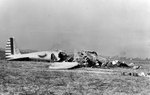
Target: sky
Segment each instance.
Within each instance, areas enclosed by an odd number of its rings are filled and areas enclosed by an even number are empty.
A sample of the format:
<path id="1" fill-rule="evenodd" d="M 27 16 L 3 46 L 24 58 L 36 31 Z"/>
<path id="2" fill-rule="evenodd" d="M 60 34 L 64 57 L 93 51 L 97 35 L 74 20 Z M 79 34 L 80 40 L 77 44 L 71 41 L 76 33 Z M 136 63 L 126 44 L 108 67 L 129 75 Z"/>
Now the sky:
<path id="1" fill-rule="evenodd" d="M 58 49 L 70 51 L 79 50 L 92 50 L 97 52 L 101 55 L 112 56 L 117 56 L 115 55 L 126 57 L 140 57 L 144 58 L 146 57 L 150 58 L 150 0 L 0 0 L 0 47 L 5 48 L 5 45 L 8 38 L 13 36 L 16 39 L 17 45 L 20 49 L 45 50 L 54 50 Z"/>

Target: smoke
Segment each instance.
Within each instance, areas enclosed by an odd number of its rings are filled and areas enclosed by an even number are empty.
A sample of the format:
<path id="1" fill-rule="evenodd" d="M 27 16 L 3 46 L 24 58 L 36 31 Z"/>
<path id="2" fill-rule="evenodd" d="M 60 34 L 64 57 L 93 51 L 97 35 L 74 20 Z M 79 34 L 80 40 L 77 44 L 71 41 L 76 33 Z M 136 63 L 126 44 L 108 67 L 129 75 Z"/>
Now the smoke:
<path id="1" fill-rule="evenodd" d="M 126 52 L 125 51 L 121 51 L 120 54 L 121 57 L 125 57 L 126 56 Z"/>

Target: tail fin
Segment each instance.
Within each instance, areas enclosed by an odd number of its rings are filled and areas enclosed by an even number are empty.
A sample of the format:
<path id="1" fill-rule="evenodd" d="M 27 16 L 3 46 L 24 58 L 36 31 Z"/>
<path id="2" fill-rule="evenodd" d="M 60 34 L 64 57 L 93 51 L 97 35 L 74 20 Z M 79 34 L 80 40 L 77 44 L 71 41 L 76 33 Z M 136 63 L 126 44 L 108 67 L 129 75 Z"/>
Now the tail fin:
<path id="1" fill-rule="evenodd" d="M 20 52 L 16 45 L 14 38 L 10 37 L 12 38 L 9 38 L 6 44 L 5 54 L 6 58 L 11 55 L 20 54 Z"/>

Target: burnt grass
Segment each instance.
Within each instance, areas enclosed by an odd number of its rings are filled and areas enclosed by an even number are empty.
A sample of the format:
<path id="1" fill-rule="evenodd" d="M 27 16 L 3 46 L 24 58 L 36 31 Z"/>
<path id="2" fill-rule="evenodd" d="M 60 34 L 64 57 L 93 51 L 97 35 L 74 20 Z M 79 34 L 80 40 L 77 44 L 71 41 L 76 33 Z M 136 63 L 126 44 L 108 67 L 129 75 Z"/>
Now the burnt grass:
<path id="1" fill-rule="evenodd" d="M 3 95 L 149 95 L 150 93 L 150 79 L 144 77 L 124 76 L 120 74 L 123 71 L 128 71 L 131 69 L 111 69 L 111 71 L 113 71 L 118 72 L 114 74 L 96 73 L 90 73 L 90 71 L 85 72 L 84 68 L 82 68 L 71 70 L 49 70 L 46 66 L 50 63 L 32 62 L 21 62 L 13 61 L 9 62 L 1 59 L 0 64 L 0 94 Z M 149 70 L 150 64 L 148 63 L 144 64 L 142 64 L 144 70 L 148 72 L 149 72 L 150 68 Z M 99 71 L 99 69 L 94 69 L 92 70 Z M 104 72 L 105 70 L 106 69 L 102 70 Z"/>

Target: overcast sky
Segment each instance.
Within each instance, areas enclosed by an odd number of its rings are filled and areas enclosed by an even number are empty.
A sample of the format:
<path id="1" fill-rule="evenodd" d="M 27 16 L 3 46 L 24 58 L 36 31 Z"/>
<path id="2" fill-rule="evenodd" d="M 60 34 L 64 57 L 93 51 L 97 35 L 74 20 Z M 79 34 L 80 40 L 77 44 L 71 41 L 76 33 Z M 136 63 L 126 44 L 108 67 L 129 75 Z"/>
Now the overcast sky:
<path id="1" fill-rule="evenodd" d="M 49 50 L 59 49 L 72 51 L 75 50 L 82 50 L 84 49 L 89 50 L 93 50 L 98 52 L 102 55 L 114 56 L 115 55 L 131 57 L 150 57 L 150 0 L 0 0 L 0 47 L 5 47 L 6 41 L 10 36 L 16 37 L 17 44 L 19 48 L 24 49 Z"/>

